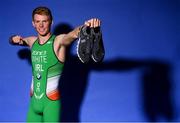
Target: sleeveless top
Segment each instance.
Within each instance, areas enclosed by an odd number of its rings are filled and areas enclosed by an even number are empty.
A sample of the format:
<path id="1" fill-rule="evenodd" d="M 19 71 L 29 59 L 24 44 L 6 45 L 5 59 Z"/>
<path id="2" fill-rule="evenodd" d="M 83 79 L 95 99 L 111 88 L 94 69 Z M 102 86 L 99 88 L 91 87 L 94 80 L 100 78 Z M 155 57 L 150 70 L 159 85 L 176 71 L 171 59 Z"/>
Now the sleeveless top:
<path id="1" fill-rule="evenodd" d="M 56 100 L 60 99 L 60 94 L 58 90 L 58 86 L 60 77 L 64 66 L 64 64 L 59 61 L 54 51 L 54 41 L 55 37 L 56 36 L 52 35 L 51 36 L 45 44 L 39 44 L 38 39 L 35 41 L 32 47 L 31 52 L 32 70 L 33 74 L 32 78 L 31 91 L 31 96 L 33 96 L 38 100 L 46 96 L 51 100 Z"/>

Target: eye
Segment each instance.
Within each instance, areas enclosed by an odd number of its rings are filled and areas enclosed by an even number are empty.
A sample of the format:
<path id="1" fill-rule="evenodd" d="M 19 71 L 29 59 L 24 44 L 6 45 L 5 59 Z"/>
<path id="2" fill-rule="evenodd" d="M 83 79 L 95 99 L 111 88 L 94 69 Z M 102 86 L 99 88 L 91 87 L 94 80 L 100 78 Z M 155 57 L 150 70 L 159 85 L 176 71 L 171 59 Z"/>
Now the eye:
<path id="1" fill-rule="evenodd" d="M 45 23 L 48 21 L 46 20 L 42 21 Z"/>
<path id="2" fill-rule="evenodd" d="M 39 23 L 41 21 L 35 21 L 35 23 Z"/>

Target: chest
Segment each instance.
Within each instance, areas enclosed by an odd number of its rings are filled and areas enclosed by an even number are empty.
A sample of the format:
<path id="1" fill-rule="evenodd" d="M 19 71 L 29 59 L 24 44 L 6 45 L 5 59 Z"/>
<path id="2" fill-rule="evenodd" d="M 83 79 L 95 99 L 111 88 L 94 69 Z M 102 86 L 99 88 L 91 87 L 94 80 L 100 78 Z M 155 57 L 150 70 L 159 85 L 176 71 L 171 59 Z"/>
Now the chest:
<path id="1" fill-rule="evenodd" d="M 38 64 L 39 65 L 47 67 L 53 65 L 51 64 L 55 64 L 57 62 L 57 58 L 55 54 L 53 46 L 53 42 L 51 41 L 50 41 L 45 44 L 41 45 L 36 42 L 35 43 L 32 47 L 31 52 L 31 58 L 32 64 L 33 66 Z"/>

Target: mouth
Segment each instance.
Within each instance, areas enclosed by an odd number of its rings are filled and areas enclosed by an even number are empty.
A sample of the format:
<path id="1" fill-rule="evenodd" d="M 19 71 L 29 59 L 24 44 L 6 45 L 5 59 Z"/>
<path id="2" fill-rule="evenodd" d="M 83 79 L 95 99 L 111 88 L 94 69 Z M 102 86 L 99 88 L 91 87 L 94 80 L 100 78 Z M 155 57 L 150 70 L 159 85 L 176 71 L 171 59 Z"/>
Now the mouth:
<path id="1" fill-rule="evenodd" d="M 42 34 L 43 34 L 47 31 L 44 29 L 38 29 L 38 32 Z"/>
<path id="2" fill-rule="evenodd" d="M 39 32 L 44 32 L 46 30 L 44 29 L 39 29 L 38 28 Z"/>

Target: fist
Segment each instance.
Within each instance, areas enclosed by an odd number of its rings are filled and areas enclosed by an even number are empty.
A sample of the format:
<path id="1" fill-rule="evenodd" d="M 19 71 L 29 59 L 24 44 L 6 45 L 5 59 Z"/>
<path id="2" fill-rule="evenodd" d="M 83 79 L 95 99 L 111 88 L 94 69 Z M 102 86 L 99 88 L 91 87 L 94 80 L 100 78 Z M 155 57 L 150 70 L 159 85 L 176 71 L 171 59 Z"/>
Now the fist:
<path id="1" fill-rule="evenodd" d="M 22 37 L 17 35 L 14 35 L 9 38 L 9 43 L 13 45 L 23 44 L 23 38 Z"/>
<path id="2" fill-rule="evenodd" d="M 22 37 L 17 35 L 13 36 L 12 35 L 11 39 L 13 43 L 20 43 L 22 39 Z"/>

